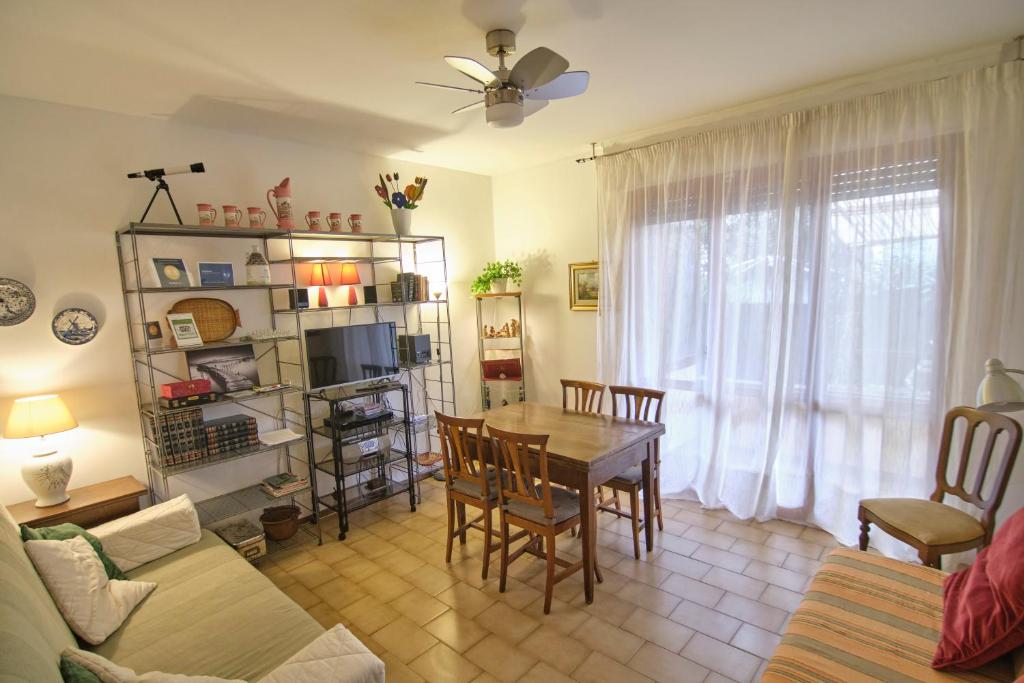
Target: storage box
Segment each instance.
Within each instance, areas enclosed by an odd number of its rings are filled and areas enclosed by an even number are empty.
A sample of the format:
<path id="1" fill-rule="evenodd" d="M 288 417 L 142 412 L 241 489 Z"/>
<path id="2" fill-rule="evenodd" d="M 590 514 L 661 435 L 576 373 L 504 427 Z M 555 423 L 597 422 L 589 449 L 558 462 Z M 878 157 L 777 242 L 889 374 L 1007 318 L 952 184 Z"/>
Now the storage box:
<path id="1" fill-rule="evenodd" d="M 264 531 L 248 520 L 240 520 L 211 529 L 252 564 L 267 554 L 267 548 Z"/>
<path id="2" fill-rule="evenodd" d="M 522 367 L 520 359 L 516 358 L 503 359 L 485 360 L 481 361 L 483 379 L 486 381 L 503 380 L 522 381 Z"/>
<path id="3" fill-rule="evenodd" d="M 162 384 L 160 386 L 161 396 L 164 398 L 180 398 L 188 396 L 211 393 L 212 389 L 212 384 L 210 380 L 206 379 L 198 379 Z"/>

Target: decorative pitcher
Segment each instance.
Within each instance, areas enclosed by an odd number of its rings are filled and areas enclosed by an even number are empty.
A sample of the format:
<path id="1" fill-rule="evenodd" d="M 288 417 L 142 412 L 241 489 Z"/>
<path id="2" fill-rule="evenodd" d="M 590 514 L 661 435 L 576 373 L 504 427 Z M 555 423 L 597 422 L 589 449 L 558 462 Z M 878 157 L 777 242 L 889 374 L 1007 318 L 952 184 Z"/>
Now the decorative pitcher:
<path id="1" fill-rule="evenodd" d="M 290 177 L 285 177 L 280 184 L 267 191 L 267 200 L 269 205 L 277 220 L 277 227 L 284 230 L 291 230 L 295 227 L 292 215 L 292 197 L 290 185 Z M 271 201 L 272 194 L 277 203 Z"/>

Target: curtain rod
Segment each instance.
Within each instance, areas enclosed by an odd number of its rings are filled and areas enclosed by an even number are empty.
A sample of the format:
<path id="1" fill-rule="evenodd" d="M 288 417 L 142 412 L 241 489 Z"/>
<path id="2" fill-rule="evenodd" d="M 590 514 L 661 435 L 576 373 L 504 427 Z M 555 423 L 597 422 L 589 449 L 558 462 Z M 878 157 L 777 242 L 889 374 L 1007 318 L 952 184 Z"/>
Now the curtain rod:
<path id="1" fill-rule="evenodd" d="M 999 64 L 1018 61 L 1024 61 L 1024 34 L 1017 36 L 1003 45 L 1000 54 Z M 625 153 L 648 148 L 669 141 L 665 139 L 621 149 L 613 152 L 597 154 L 596 150 L 597 142 L 591 142 L 591 155 L 587 157 L 577 158 L 575 163 L 584 164 L 594 161 L 600 158 L 619 155 Z M 941 80 L 950 76 L 945 75 L 933 80 Z"/>

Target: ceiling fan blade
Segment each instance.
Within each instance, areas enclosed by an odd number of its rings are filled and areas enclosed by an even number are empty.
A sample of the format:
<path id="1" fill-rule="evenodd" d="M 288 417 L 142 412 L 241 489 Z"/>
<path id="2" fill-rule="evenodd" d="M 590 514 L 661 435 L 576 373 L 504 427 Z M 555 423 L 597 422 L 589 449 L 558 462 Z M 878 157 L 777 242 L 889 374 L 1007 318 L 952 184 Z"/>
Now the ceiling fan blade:
<path id="1" fill-rule="evenodd" d="M 497 80 L 493 73 L 484 65 L 473 59 L 465 57 L 453 56 L 446 56 L 445 61 L 451 66 L 475 81 L 479 82 L 485 86 L 496 85 Z"/>
<path id="2" fill-rule="evenodd" d="M 569 62 L 563 57 L 546 47 L 538 47 L 524 55 L 514 66 L 509 76 L 509 81 L 524 91 L 535 89 L 548 83 L 564 72 L 569 66 Z"/>
<path id="3" fill-rule="evenodd" d="M 587 89 L 589 81 L 589 73 L 585 71 L 573 71 L 564 73 L 545 85 L 525 92 L 524 96 L 528 98 L 544 100 L 560 99 L 580 95 Z"/>
<path id="4" fill-rule="evenodd" d="M 416 84 L 437 88 L 469 92 L 483 94 L 484 91 L 477 89 L 473 89 L 454 86 L 417 81 Z"/>
<path id="5" fill-rule="evenodd" d="M 480 108 L 484 106 L 485 101 L 482 100 L 459 108 L 450 112 L 453 114 L 461 113 L 467 111 Z"/>
<path id="6" fill-rule="evenodd" d="M 532 99 L 528 100 L 525 100 L 523 104 L 524 110 L 524 116 L 529 116 L 539 111 L 548 105 L 548 101 L 541 99 Z"/>

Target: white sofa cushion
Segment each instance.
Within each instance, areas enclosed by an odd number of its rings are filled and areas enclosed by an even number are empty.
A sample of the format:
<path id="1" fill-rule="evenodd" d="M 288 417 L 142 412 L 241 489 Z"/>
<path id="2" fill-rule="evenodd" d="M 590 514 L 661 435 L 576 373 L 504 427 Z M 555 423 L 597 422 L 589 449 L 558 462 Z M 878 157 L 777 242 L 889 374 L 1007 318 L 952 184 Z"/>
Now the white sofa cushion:
<path id="1" fill-rule="evenodd" d="M 89 532 L 100 540 L 107 555 L 125 572 L 175 551 L 198 542 L 201 535 L 199 520 L 194 505 L 186 494 L 90 529 Z"/>
<path id="2" fill-rule="evenodd" d="M 209 676 L 192 676 L 188 675 L 158 672 L 148 672 L 140 675 L 130 668 L 117 665 L 98 654 L 75 648 L 68 648 L 61 653 L 64 657 L 96 675 L 102 683 L 246 683 L 237 679 L 232 680 Z"/>
<path id="3" fill-rule="evenodd" d="M 69 627 L 82 639 L 92 644 L 100 644 L 120 626 L 136 606 L 156 587 L 155 583 L 134 581 L 108 580 L 102 563 L 90 544 L 81 536 L 61 541 L 26 541 L 25 550 Z"/>
<path id="4" fill-rule="evenodd" d="M 339 624 L 330 629 L 260 680 L 259 683 L 385 683 L 385 664 L 343 626 Z"/>

